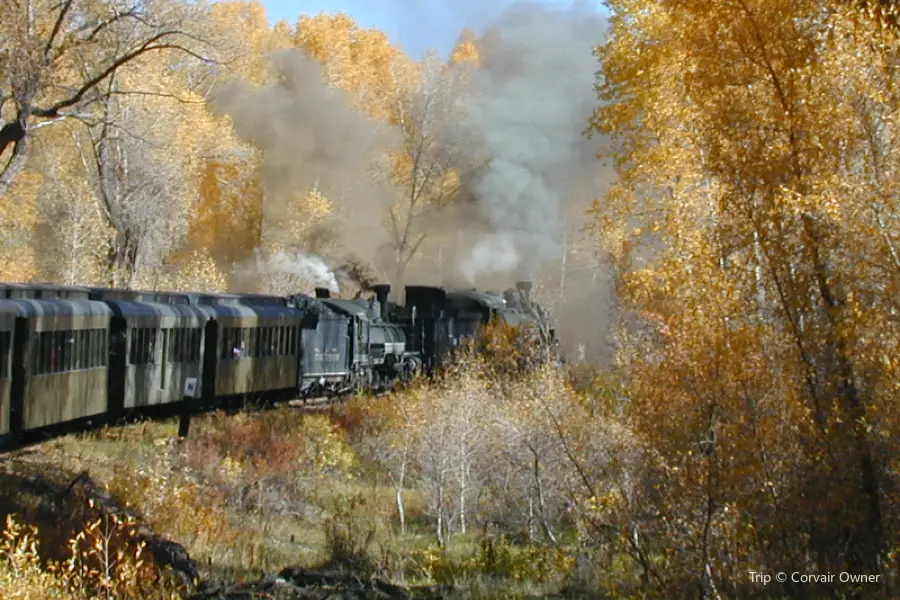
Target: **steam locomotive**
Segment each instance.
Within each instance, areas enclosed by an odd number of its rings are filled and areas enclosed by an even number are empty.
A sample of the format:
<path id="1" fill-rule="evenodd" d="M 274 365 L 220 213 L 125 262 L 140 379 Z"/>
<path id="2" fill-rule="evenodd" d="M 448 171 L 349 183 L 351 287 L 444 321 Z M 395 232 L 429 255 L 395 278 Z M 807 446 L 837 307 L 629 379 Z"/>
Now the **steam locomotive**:
<path id="1" fill-rule="evenodd" d="M 557 342 L 546 312 L 530 298 L 530 283 L 519 283 L 517 288 L 498 293 L 407 285 L 404 305 L 389 302 L 390 285 L 373 286 L 374 297 L 349 299 L 333 298 L 327 289 L 317 288 L 314 297 L 303 294 L 290 295 L 183 293 L 58 286 L 47 284 L 0 284 L 0 445 L 15 441 L 26 433 L 48 431 L 63 424 L 113 422 L 131 412 L 170 408 L 189 412 L 249 399 L 278 400 L 330 396 L 365 391 L 386 391 L 422 372 L 439 368 L 451 352 L 493 318 L 516 326 L 525 324 L 551 344 Z"/>

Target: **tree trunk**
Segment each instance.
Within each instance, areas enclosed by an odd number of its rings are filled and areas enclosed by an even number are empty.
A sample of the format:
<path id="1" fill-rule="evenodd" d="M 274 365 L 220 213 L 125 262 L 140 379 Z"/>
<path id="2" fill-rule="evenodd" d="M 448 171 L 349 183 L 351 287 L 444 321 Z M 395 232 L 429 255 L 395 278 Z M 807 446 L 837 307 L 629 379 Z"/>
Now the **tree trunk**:
<path id="1" fill-rule="evenodd" d="M 396 492 L 396 498 L 397 506 L 401 529 L 401 534 L 406 535 L 405 509 L 402 495 L 405 477 L 406 465 L 406 452 L 404 449 L 404 456 L 397 481 Z"/>
<path id="2" fill-rule="evenodd" d="M 462 469 L 460 487 L 459 511 L 460 519 L 460 532 L 465 535 L 466 532 L 466 495 L 467 491 L 466 478 L 466 470 L 464 466 Z"/>
<path id="3" fill-rule="evenodd" d="M 13 143 L 13 148 L 9 160 L 0 173 L 0 196 L 7 194 L 17 176 L 24 170 L 27 158 L 28 142 L 27 138 L 23 137 L 17 141 L 8 142 L 3 140 L 3 133 L 10 125 L 8 122 L 0 132 L 0 156 L 2 156 L 4 150 L 9 143 Z"/>
<path id="4" fill-rule="evenodd" d="M 540 463 L 537 453 L 533 453 L 533 473 L 535 480 L 535 485 L 538 502 L 538 514 L 541 526 L 545 534 L 552 544 L 558 545 L 557 539 L 551 528 L 548 520 L 546 514 L 543 490 L 542 486 L 540 470 Z"/>
<path id="5" fill-rule="evenodd" d="M 438 487 L 437 506 L 437 519 L 436 530 L 437 540 L 440 547 L 444 547 L 443 524 L 443 498 L 444 492 L 443 485 L 443 481 L 439 481 Z"/>
<path id="6" fill-rule="evenodd" d="M 841 418 L 851 429 L 850 434 L 855 445 L 862 490 L 866 505 L 866 530 L 860 533 L 856 556 L 852 557 L 854 567 L 878 572 L 881 567 L 881 559 L 885 546 L 885 537 L 881 499 L 881 489 L 876 462 L 870 444 L 866 427 L 866 408 L 855 380 L 855 370 L 839 328 L 843 302 L 838 298 L 829 282 L 825 264 L 819 250 L 820 240 L 811 217 L 803 216 L 803 224 L 809 245 L 810 257 L 813 264 L 816 285 L 825 309 L 825 316 L 828 327 L 826 335 L 834 355 L 837 373 L 837 392 L 843 404 Z"/>

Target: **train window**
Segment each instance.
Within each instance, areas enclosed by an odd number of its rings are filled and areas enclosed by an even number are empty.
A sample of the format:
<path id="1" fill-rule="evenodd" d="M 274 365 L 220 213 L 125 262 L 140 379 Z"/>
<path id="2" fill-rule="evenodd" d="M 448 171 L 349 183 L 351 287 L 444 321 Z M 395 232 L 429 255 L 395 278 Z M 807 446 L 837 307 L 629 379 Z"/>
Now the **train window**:
<path id="1" fill-rule="evenodd" d="M 279 355 L 288 355 L 287 327 L 282 326 L 278 328 L 279 334 Z"/>
<path id="2" fill-rule="evenodd" d="M 224 359 L 233 358 L 233 341 L 231 335 L 231 328 L 222 328 L 221 333 L 221 344 L 219 356 L 220 359 Z"/>
<path id="3" fill-rule="evenodd" d="M 155 364 L 155 347 L 158 330 L 150 328 L 134 328 L 131 332 L 130 364 L 138 365 Z"/>
<path id="4" fill-rule="evenodd" d="M 159 387 L 161 389 L 165 389 L 167 370 L 167 363 L 166 359 L 168 351 L 168 347 L 171 329 L 163 329 L 160 331 L 161 335 L 161 350 L 160 361 L 161 365 Z"/>
<path id="5" fill-rule="evenodd" d="M 104 353 L 101 344 L 106 341 L 106 332 L 103 330 L 90 330 L 85 332 L 87 340 L 85 345 L 87 346 L 86 351 L 87 358 L 85 363 L 87 368 L 93 368 L 101 366 L 105 363 Z"/>
<path id="6" fill-rule="evenodd" d="M 93 367 L 90 360 L 90 353 L 91 347 L 90 345 L 92 330 L 86 330 L 77 332 L 79 336 L 79 360 L 81 367 L 85 369 Z"/>
<path id="7" fill-rule="evenodd" d="M 62 331 L 34 332 L 31 339 L 30 364 L 31 375 L 40 375 L 88 369 L 105 365 L 106 346 L 105 341 L 105 330 L 60 330 Z M 10 352 L 2 345 L 10 342 L 0 339 L 0 358 L 3 352 Z M 0 365 L 0 369 L 5 368 L 5 362 Z"/>
<path id="8" fill-rule="evenodd" d="M 192 349 L 193 329 L 176 329 L 172 331 L 176 338 L 172 345 L 176 348 L 173 362 L 193 362 Z"/>
<path id="9" fill-rule="evenodd" d="M 164 362 L 180 362 L 180 358 L 183 353 L 183 331 L 180 329 L 172 329 L 170 335 L 170 339 L 168 344 L 166 356 L 164 358 Z"/>
<path id="10" fill-rule="evenodd" d="M 140 356 L 140 348 L 142 344 L 143 336 L 143 329 L 139 328 L 135 328 L 131 330 L 129 356 L 129 364 L 139 364 Z"/>
<path id="11" fill-rule="evenodd" d="M 95 350 L 95 359 L 94 366 L 98 367 L 102 366 L 106 366 L 108 357 L 108 347 L 109 339 L 107 330 L 95 330 L 95 340 L 94 344 Z"/>
<path id="12" fill-rule="evenodd" d="M 63 347 L 64 351 L 64 358 L 63 367 L 65 371 L 71 371 L 76 369 L 78 349 L 76 344 L 75 331 L 68 330 L 64 332 L 64 343 Z"/>
<path id="13" fill-rule="evenodd" d="M 40 348 L 40 333 L 33 333 L 31 336 L 29 364 L 31 368 L 31 374 L 36 375 L 41 373 L 41 363 L 40 359 L 41 355 Z"/>
<path id="14" fill-rule="evenodd" d="M 237 328 L 223 328 L 223 336 L 222 359 L 237 359 L 250 356 L 249 351 L 248 335 L 245 329 Z M 196 360 L 199 360 L 200 340 L 201 342 L 200 329 L 196 330 L 196 341 L 194 344 L 196 355 Z"/>
<path id="15" fill-rule="evenodd" d="M 0 379 L 5 379 L 9 378 L 9 358 L 11 347 L 11 332 L 5 331 L 0 332 Z"/>
<path id="16" fill-rule="evenodd" d="M 86 368 L 92 368 L 97 366 L 97 358 L 99 354 L 97 330 L 89 330 L 85 332 L 85 337 L 84 352 Z"/>
<path id="17" fill-rule="evenodd" d="M 169 362 L 194 362 L 199 360 L 198 348 L 194 348 L 198 343 L 195 335 L 198 330 L 194 329 L 186 329 L 181 328 L 170 330 L 170 336 L 168 356 L 169 356 Z"/>
<path id="18" fill-rule="evenodd" d="M 91 330 L 87 332 L 88 336 L 87 349 L 88 355 L 88 359 L 87 363 L 89 368 L 100 366 L 100 341 L 101 337 L 105 338 L 104 331 L 100 330 Z"/>
<path id="19" fill-rule="evenodd" d="M 72 332 L 72 369 L 76 370 L 80 370 L 84 368 L 84 363 L 82 359 L 82 353 L 84 345 L 83 340 L 84 336 L 82 331 L 78 330 Z"/>
<path id="20" fill-rule="evenodd" d="M 202 330 L 198 328 L 190 330 L 190 351 L 189 356 L 191 362 L 199 362 L 201 357 Z"/>

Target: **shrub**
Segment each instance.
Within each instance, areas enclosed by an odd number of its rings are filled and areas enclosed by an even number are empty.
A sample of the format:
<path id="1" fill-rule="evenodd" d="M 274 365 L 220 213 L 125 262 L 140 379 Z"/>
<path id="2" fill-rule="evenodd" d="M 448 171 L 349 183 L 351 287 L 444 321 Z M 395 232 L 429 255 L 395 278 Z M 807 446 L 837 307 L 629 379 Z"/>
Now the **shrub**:
<path id="1" fill-rule="evenodd" d="M 374 560 L 369 550 L 376 532 L 376 527 L 360 514 L 360 510 L 366 503 L 365 498 L 359 493 L 348 498 L 336 498 L 334 514 L 325 522 L 326 547 L 330 565 L 360 575 L 370 575 L 374 570 Z"/>
<path id="2" fill-rule="evenodd" d="M 143 560 L 144 542 L 134 542 L 134 523 L 132 519 L 106 513 L 69 540 L 69 558 L 63 562 L 45 561 L 41 557 L 37 540 L 38 530 L 18 523 L 12 515 L 8 515 L 0 544 L 0 592 L 3 598 L 20 599 L 122 599 L 172 600 L 181 596 L 174 578 L 169 571 L 160 569 L 154 563 Z"/>

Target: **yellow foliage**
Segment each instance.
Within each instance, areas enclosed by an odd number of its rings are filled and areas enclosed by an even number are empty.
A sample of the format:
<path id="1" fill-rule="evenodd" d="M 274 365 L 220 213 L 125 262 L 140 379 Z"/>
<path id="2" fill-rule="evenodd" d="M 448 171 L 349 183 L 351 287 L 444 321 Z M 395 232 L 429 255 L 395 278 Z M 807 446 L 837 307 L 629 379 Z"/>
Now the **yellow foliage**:
<path id="1" fill-rule="evenodd" d="M 163 291 L 171 291 L 224 292 L 228 286 L 226 277 L 209 254 L 201 251 L 195 251 L 189 254 L 178 254 L 172 262 L 157 269 L 148 269 L 142 274 L 142 278 L 137 283 L 138 287 Z"/>
<path id="2" fill-rule="evenodd" d="M 258 85 L 265 83 L 269 77 L 268 53 L 290 46 L 290 36 L 282 29 L 269 27 L 268 17 L 264 6 L 257 0 L 217 2 L 211 5 L 210 18 L 213 25 L 213 35 L 218 37 L 217 49 L 227 57 L 225 61 L 231 74 Z"/>
<path id="3" fill-rule="evenodd" d="M 809 569 L 874 569 L 897 538 L 897 498 L 885 492 L 898 482 L 886 459 L 897 451 L 896 388 L 900 375 L 888 357 L 900 339 L 895 318 L 899 280 L 896 173 L 900 172 L 900 157 L 890 131 L 900 111 L 892 65 L 899 55 L 896 40 L 882 34 L 876 17 L 864 18 L 852 4 L 802 0 L 788 3 L 619 0 L 610 3 L 613 15 L 610 41 L 601 49 L 600 106 L 595 113 L 594 130 L 609 135 L 620 181 L 591 213 L 616 270 L 622 302 L 633 318 L 620 329 L 618 357 L 630 421 L 656 457 L 647 464 L 649 480 L 665 482 L 650 493 L 624 502 L 596 493 L 602 512 L 642 523 L 642 534 L 666 547 L 692 550 L 667 554 L 663 572 L 644 562 L 660 596 L 679 596 L 696 583 L 732 595 L 745 571 L 766 563 L 807 564 Z"/>
<path id="4" fill-rule="evenodd" d="M 34 231 L 40 220 L 36 202 L 45 178 L 37 172 L 25 171 L 16 179 L 6 195 L 0 196 L 0 279 L 7 281 L 29 281 L 37 275 L 38 268 L 34 248 Z"/>
<path id="5" fill-rule="evenodd" d="M 398 48 L 390 43 L 385 33 L 376 29 L 361 29 L 352 17 L 344 13 L 333 15 L 323 13 L 313 16 L 301 16 L 295 32 L 294 43 L 305 50 L 308 55 L 325 66 L 325 76 L 328 83 L 349 92 L 355 103 L 372 118 L 390 121 L 390 117 L 394 112 L 393 106 L 403 84 L 415 70 L 414 63 Z"/>
<path id="6" fill-rule="evenodd" d="M 64 578 L 53 572 L 44 569 L 38 550 L 35 530 L 21 525 L 11 516 L 7 516 L 2 541 L 0 541 L 0 597 L 11 600 L 68 600 L 78 598 L 71 591 Z"/>
<path id="7" fill-rule="evenodd" d="M 345 434 L 339 430 L 331 419 L 325 416 L 313 415 L 303 419 L 302 428 L 310 443 L 306 447 L 306 453 L 299 458 L 298 469 L 307 469 L 313 464 L 320 475 L 324 475 L 331 471 L 348 472 L 357 465 L 357 457 L 347 442 Z"/>
<path id="8" fill-rule="evenodd" d="M 143 599 L 174 600 L 180 597 L 178 589 L 167 575 L 142 558 L 145 546 L 143 542 L 128 544 L 133 534 L 134 520 L 113 515 L 105 515 L 90 524 L 69 541 L 70 557 L 62 563 L 42 560 L 36 539 L 38 532 L 35 528 L 20 525 L 13 516 L 8 515 L 0 544 L 0 590 L 4 598 L 21 599 L 98 600 L 102 598 L 109 600 Z"/>
<path id="9" fill-rule="evenodd" d="M 472 30 L 466 29 L 461 34 L 457 43 L 454 47 L 451 53 L 450 60 L 451 64 L 462 64 L 467 63 L 478 67 L 481 63 L 481 51 L 477 42 L 477 36 Z"/>

